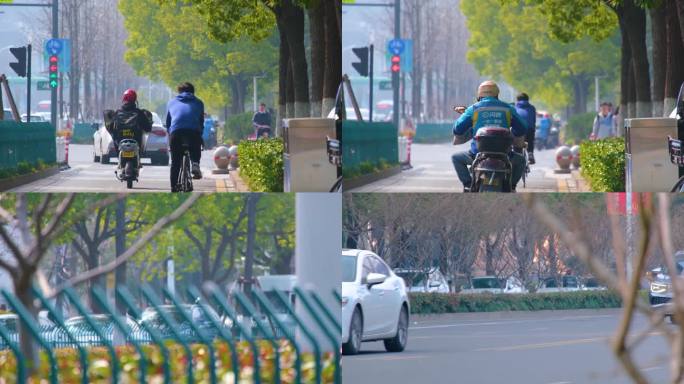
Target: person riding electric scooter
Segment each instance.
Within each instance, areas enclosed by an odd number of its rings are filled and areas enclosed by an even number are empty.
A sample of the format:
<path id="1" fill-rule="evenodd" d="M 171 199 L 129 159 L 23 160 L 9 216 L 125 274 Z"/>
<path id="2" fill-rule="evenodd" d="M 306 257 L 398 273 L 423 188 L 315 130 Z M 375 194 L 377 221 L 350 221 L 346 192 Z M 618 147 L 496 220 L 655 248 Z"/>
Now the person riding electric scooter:
<path id="1" fill-rule="evenodd" d="M 511 191 L 515 191 L 517 184 L 521 179 L 526 166 L 525 159 L 521 154 L 524 148 L 527 125 L 512 106 L 498 99 L 499 93 L 499 86 L 493 81 L 485 81 L 478 87 L 478 102 L 464 110 L 460 111 L 463 115 L 458 119 L 453 129 L 454 139 L 454 145 L 463 144 L 477 136 L 479 130 L 488 131 L 483 128 L 502 128 L 511 130 L 514 151 L 509 151 L 508 157 L 510 161 L 511 173 L 509 177 Z M 469 151 L 457 153 L 452 156 L 452 162 L 460 180 L 464 186 L 464 191 L 469 192 L 474 184 L 472 175 L 468 168 L 476 159 L 478 152 L 478 145 L 474 139 Z"/>
<path id="2" fill-rule="evenodd" d="M 151 131 L 153 122 L 152 115 L 149 111 L 138 108 L 137 101 L 137 94 L 134 89 L 129 89 L 124 92 L 122 99 L 122 106 L 116 111 L 108 110 L 104 112 L 105 127 L 112 137 L 119 161 L 116 173 L 118 179 L 127 182 L 127 187 L 132 188 L 133 181 L 137 181 L 139 170 L 142 166 L 140 159 L 140 154 L 144 151 L 143 147 L 144 143 L 144 133 Z"/>

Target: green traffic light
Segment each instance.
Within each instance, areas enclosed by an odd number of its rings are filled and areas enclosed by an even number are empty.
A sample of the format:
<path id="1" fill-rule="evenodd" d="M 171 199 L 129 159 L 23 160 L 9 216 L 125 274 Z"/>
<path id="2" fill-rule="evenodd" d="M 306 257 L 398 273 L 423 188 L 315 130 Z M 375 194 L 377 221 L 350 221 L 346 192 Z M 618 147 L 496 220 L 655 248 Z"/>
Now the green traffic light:
<path id="1" fill-rule="evenodd" d="M 50 87 L 53 88 L 57 88 L 58 86 L 58 82 L 56 80 L 52 80 L 51 82 L 50 80 Z"/>

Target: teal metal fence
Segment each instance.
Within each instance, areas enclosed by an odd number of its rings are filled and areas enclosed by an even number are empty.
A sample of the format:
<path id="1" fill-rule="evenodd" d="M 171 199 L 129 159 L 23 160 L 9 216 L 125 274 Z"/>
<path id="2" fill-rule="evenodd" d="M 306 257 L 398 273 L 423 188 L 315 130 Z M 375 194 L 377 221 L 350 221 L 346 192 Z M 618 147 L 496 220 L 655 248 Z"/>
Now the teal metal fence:
<path id="1" fill-rule="evenodd" d="M 0 378 L 6 383 L 48 382 L 52 383 L 85 383 L 100 382 L 123 383 L 302 383 L 341 383 L 340 356 L 340 341 L 341 327 L 338 308 L 328 308 L 319 293 L 295 287 L 292 292 L 255 290 L 224 295 L 215 285 L 207 285 L 201 289 L 190 285 L 184 292 L 175 294 L 164 288 L 156 290 L 146 284 L 134 291 L 124 287 L 116 288 L 109 296 L 97 286 L 90 291 L 89 305 L 71 288 L 64 290 L 57 299 L 48 299 L 37 289 L 33 289 L 34 302 L 38 303 L 38 315 L 32 315 L 14 294 L 4 290 L 0 292 L 12 312 L 0 315 Z M 25 332 L 30 343 L 39 350 L 39 366 L 33 366 L 20 342 L 20 332 Z M 330 297 L 339 302 L 339 292 L 330 292 Z M 309 316 L 313 321 L 306 320 L 301 316 Z"/>
<path id="2" fill-rule="evenodd" d="M 17 168 L 19 164 L 27 163 L 32 165 L 37 164 L 39 160 L 47 164 L 55 163 L 56 159 L 56 138 L 55 131 L 52 125 L 48 123 L 20 123 L 9 121 L 0 121 L 0 169 L 10 169 Z"/>
<path id="3" fill-rule="evenodd" d="M 416 143 L 432 143 L 451 142 L 453 135 L 452 130 L 454 125 L 450 123 L 419 123 L 416 127 L 416 133 L 413 142 Z"/>
<path id="4" fill-rule="evenodd" d="M 398 133 L 396 127 L 390 123 L 373 123 L 353 121 L 344 121 L 342 127 L 342 136 L 343 166 L 345 171 L 359 168 L 366 164 L 373 166 L 383 161 L 392 164 L 398 164 Z"/>
<path id="5" fill-rule="evenodd" d="M 74 126 L 71 139 L 71 142 L 77 144 L 93 144 L 93 135 L 95 131 L 92 123 L 76 123 Z"/>

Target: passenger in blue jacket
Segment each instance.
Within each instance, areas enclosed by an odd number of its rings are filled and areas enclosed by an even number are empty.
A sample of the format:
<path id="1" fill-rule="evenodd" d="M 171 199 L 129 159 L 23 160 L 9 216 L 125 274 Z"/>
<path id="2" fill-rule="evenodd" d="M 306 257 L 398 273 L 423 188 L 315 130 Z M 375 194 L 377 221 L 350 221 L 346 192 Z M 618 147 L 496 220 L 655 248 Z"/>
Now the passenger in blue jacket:
<path id="1" fill-rule="evenodd" d="M 526 122 L 527 128 L 526 140 L 528 144 L 529 165 L 535 164 L 534 153 L 536 126 L 536 109 L 529 101 L 529 96 L 525 93 L 520 93 L 517 97 L 517 102 L 515 106 L 516 110 L 522 119 Z"/>
<path id="2" fill-rule="evenodd" d="M 172 192 L 178 192 L 177 186 L 184 150 L 183 145 L 187 144 L 189 148 L 189 152 L 192 165 L 191 171 L 194 179 L 201 179 L 202 176 L 199 163 L 201 158 L 202 136 L 204 125 L 204 105 L 202 101 L 194 95 L 195 90 L 193 84 L 185 82 L 178 86 L 178 95 L 167 103 L 167 108 L 166 125 L 168 130 L 172 164 L 170 178 Z"/>
<path id="3" fill-rule="evenodd" d="M 454 144 L 465 143 L 473 137 L 479 129 L 488 126 L 494 126 L 506 128 L 511 128 L 514 139 L 514 148 L 523 148 L 527 129 L 526 124 L 518 114 L 514 107 L 498 99 L 499 93 L 498 85 L 492 81 L 485 81 L 478 87 L 478 102 L 466 109 L 464 113 L 456 122 L 453 131 L 455 137 Z M 469 191 L 472 181 L 468 166 L 472 164 L 477 153 L 477 145 L 473 140 L 470 150 L 454 154 L 452 160 L 454 166 L 460 180 L 464 186 L 465 192 Z M 522 155 L 514 151 L 509 155 L 513 167 L 512 174 L 512 187 L 514 192 L 524 171 L 525 161 Z"/>

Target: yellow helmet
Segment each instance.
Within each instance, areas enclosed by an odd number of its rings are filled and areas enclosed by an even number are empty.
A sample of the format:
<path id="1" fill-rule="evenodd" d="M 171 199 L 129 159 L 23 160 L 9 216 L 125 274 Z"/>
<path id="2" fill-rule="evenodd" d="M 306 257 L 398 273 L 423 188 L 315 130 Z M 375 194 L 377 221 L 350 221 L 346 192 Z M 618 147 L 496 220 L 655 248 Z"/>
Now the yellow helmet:
<path id="1" fill-rule="evenodd" d="M 489 97 L 498 97 L 500 91 L 498 86 L 495 82 L 491 80 L 487 80 L 480 84 L 478 88 L 478 98 Z"/>

